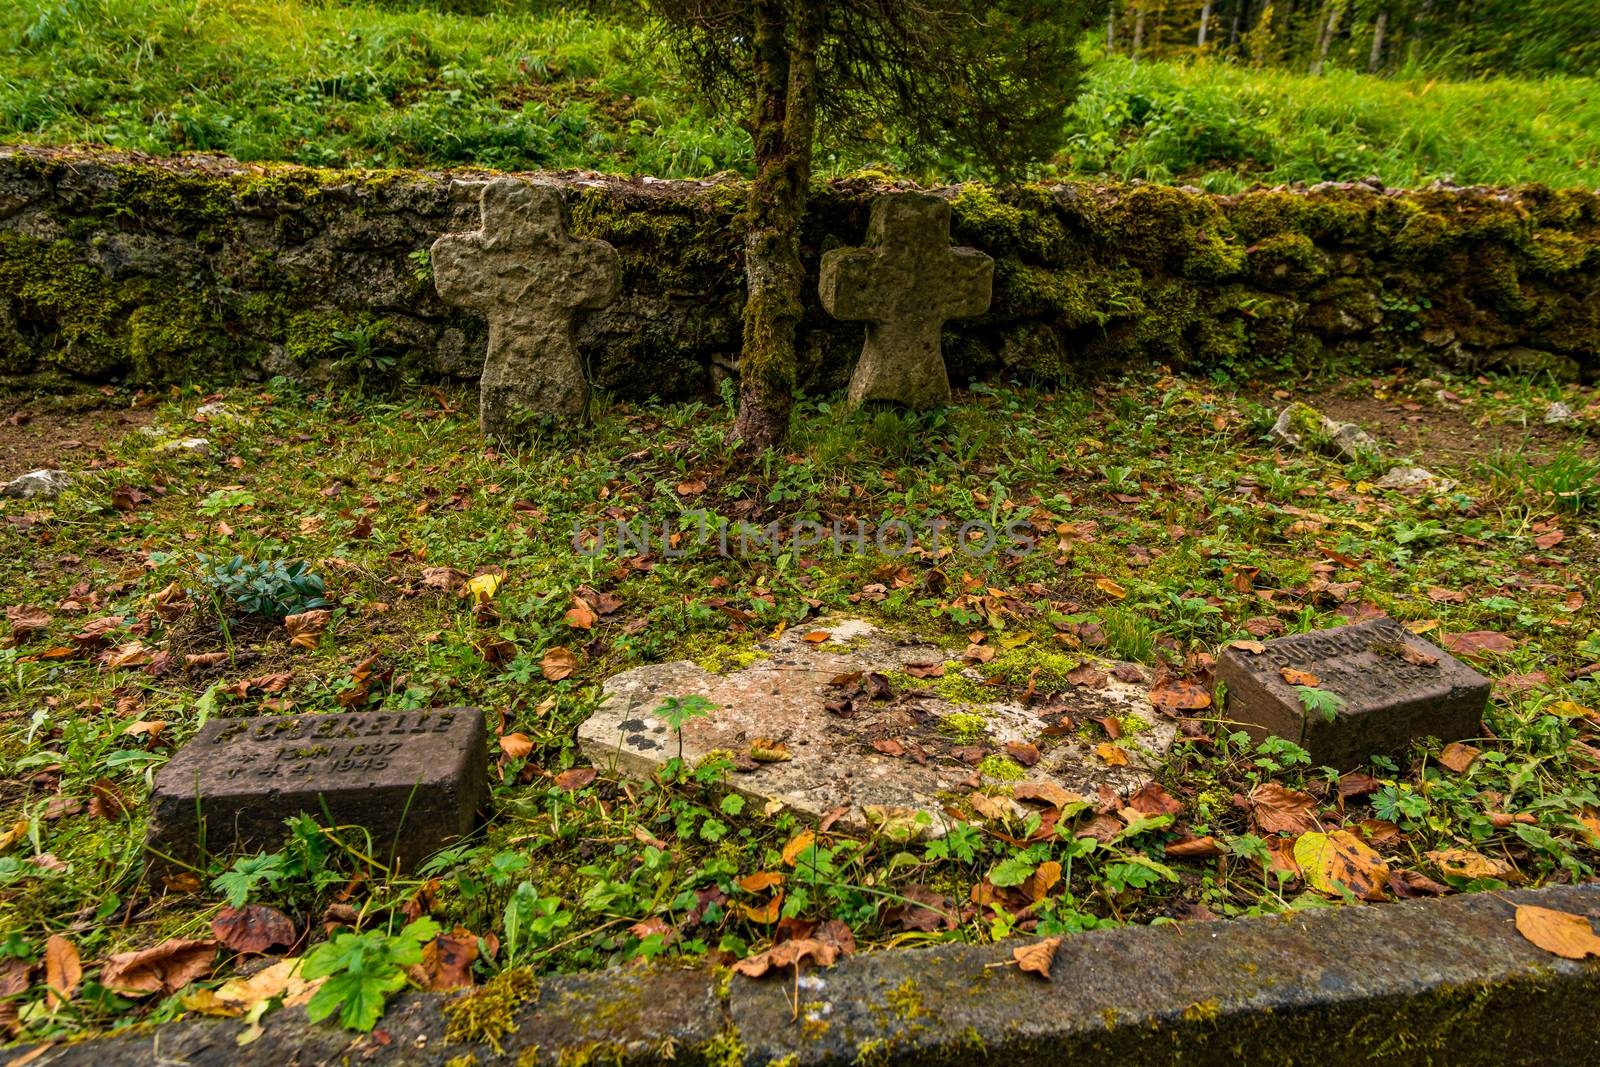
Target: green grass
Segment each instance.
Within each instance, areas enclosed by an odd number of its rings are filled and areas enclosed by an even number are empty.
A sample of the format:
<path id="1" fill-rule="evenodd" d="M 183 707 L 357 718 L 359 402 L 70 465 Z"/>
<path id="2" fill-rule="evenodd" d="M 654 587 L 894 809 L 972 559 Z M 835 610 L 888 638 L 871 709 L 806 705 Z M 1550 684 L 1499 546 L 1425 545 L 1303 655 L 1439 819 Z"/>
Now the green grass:
<path id="1" fill-rule="evenodd" d="M 1460 490 L 1430 501 L 1377 490 L 1328 457 L 1274 451 L 1252 395 L 1225 386 L 1149 376 L 1084 391 L 976 387 L 949 410 L 887 420 L 801 403 L 788 456 L 743 463 L 727 450 L 725 406 L 607 406 L 581 439 L 547 439 L 514 454 L 486 450 L 468 397 L 439 392 L 399 399 L 307 391 L 281 381 L 224 394 L 237 419 L 195 426 L 196 392 L 162 399 L 151 411 L 162 434 L 210 436 L 210 460 L 175 458 L 142 433 L 114 443 L 57 503 L 0 501 L 0 582 L 51 616 L 41 631 L 0 649 L 0 966 L 30 976 L 18 1004 L 25 1037 L 59 1037 L 183 1011 L 180 996 L 121 1001 L 97 986 L 104 958 L 174 937 L 202 937 L 229 896 L 281 909 L 319 945 L 329 905 L 349 906 L 377 958 L 402 951 L 400 931 L 418 910 L 487 939 L 475 975 L 593 967 L 649 955 L 725 961 L 761 948 L 773 935 L 743 877 L 785 872 L 785 915 L 847 922 L 863 946 L 1059 933 L 1208 912 L 1227 916 L 1329 905 L 1325 895 L 1263 873 L 1269 840 L 1230 799 L 1264 782 L 1315 790 L 1322 825 L 1370 833 L 1388 864 L 1453 891 L 1584 880 L 1600 864 L 1600 682 L 1579 672 L 1600 659 L 1600 546 L 1590 511 L 1575 512 L 1502 461 L 1457 464 Z M 1076 835 L 1096 813 L 1064 810 L 1061 834 L 1021 847 L 970 826 L 930 844 L 823 834 L 796 870 L 780 854 L 804 825 L 788 812 L 769 817 L 729 793 L 725 762 L 629 785 L 608 778 L 564 789 L 555 776 L 582 763 L 573 736 L 612 672 L 728 647 L 825 612 L 863 613 L 962 648 L 975 629 L 1006 650 L 980 667 L 987 698 L 1058 686 L 1083 645 L 1182 675 L 1225 643 L 1273 626 L 1295 631 L 1334 625 L 1378 609 L 1429 635 L 1496 629 L 1516 643 L 1480 666 L 1521 686 L 1498 689 L 1467 773 L 1441 770 L 1437 742 L 1419 742 L 1410 761 L 1375 763 L 1372 797 L 1340 802 L 1325 774 L 1282 741 L 1252 748 L 1212 711 L 1196 711 L 1199 740 L 1180 742 L 1159 781 L 1182 808 L 1177 817 L 1132 822 L 1109 843 Z M 526 738 L 526 755 L 495 755 L 493 817 L 482 838 L 438 856 L 420 876 L 395 877 L 363 860 L 361 840 L 297 819 L 279 851 L 232 867 L 220 861 L 160 895 L 139 887 L 148 776 L 206 717 L 458 706 L 484 706 L 494 727 Z M 1027 518 L 1049 529 L 1043 553 L 957 560 L 697 553 L 642 568 L 572 552 L 568 531 L 620 514 L 662 523 L 685 507 L 676 487 L 701 480 L 694 506 L 759 522 L 823 514 L 909 521 Z M 283 624 L 202 593 L 183 611 L 171 588 L 205 589 L 206 558 L 309 562 L 334 606 L 331 624 L 311 649 L 292 647 Z M 1509 379 L 1443 382 L 1488 426 L 1516 429 L 1560 398 L 1583 418 L 1541 439 L 1541 459 L 1593 455 L 1600 392 Z M 87 982 L 68 1006 L 49 1011 L 39 962 L 52 932 L 78 947 Z M 428 567 L 505 574 L 486 610 L 425 581 Z M 1511 864 L 1500 878 L 1449 875 L 1426 852 L 1455 847 Z M 895 906 L 947 897 L 953 929 L 908 933 Z M 1440 382 L 1352 381 L 1352 390 L 1426 408 Z M 584 586 L 617 602 L 591 629 L 575 629 L 566 613 Z M 1043 863 L 1061 863 L 1063 878 L 1034 906 L 1013 887 Z M 1222 856 L 1187 860 L 1167 853 L 1182 832 L 1217 839 Z M 557 645 L 574 650 L 574 675 L 549 682 L 539 663 Z M 130 816 L 108 818 L 89 806 L 108 787 L 126 798 Z M 967 904 L 982 880 L 1009 892 L 992 910 Z M 109 615 L 133 627 L 97 643 L 86 624 Z M 398 966 L 374 963 L 371 984 L 403 983 Z M 200 984 L 212 988 L 235 972 L 227 955 Z M 289 572 L 271 580 L 277 593 L 307 596 Z"/>
<path id="2" fill-rule="evenodd" d="M 484 16 L 337 0 L 21 0 L 0 12 L 0 140 L 48 143 L 96 142 L 161 154 L 192 150 L 327 166 L 480 166 L 502 169 L 582 168 L 690 177 L 747 166 L 748 138 L 735 122 L 707 116 L 648 28 L 544 5 Z M 1178 65 L 1113 58 L 1098 60 L 1066 144 L 1040 177 L 1103 176 L 1194 183 L 1225 193 L 1255 182 L 1346 180 L 1377 174 L 1393 186 L 1415 186 L 1440 177 L 1464 183 L 1596 185 L 1595 160 L 1600 157 L 1600 99 L 1590 79 L 1436 81 L 1419 73 L 1385 80 L 1339 71 L 1322 78 L 1214 64 Z M 824 154 L 820 166 L 827 174 L 901 161 L 887 148 L 880 156 Z M 962 178 L 969 172 L 948 166 L 939 177 Z"/>

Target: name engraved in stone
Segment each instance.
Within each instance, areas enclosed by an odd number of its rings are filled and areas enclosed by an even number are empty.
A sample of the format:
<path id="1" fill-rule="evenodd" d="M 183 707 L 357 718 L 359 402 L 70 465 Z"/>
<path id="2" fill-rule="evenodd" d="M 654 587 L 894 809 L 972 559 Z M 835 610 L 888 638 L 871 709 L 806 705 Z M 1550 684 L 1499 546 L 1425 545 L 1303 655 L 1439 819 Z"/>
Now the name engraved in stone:
<path id="1" fill-rule="evenodd" d="M 278 847 L 285 819 L 297 813 L 366 828 L 385 857 L 406 867 L 471 831 L 486 796 L 486 738 L 482 712 L 474 707 L 412 711 L 271 716 L 208 722 L 157 774 L 151 797 L 151 854 L 185 859 L 215 853 Z"/>

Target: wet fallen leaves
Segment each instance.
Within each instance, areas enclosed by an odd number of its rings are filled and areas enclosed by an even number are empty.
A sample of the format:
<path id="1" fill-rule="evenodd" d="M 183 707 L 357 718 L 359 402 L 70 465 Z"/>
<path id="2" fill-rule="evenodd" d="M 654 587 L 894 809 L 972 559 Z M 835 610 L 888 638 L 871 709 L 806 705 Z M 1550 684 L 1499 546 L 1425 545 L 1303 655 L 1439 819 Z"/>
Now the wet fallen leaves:
<path id="1" fill-rule="evenodd" d="M 118 993 L 137 996 L 174 993 L 190 983 L 210 974 L 218 951 L 218 943 L 212 940 L 172 939 L 146 949 L 116 954 L 104 960 L 100 978 L 101 984 Z"/>
<path id="2" fill-rule="evenodd" d="M 295 926 L 288 916 L 276 909 L 266 905 L 248 904 L 238 908 L 227 906 L 221 908 L 211 924 L 212 935 L 220 945 L 237 952 L 264 953 L 275 947 L 289 948 L 295 944 L 297 938 Z"/>
<path id="3" fill-rule="evenodd" d="M 1249 795 L 1249 806 L 1258 826 L 1263 832 L 1298 834 L 1318 829 L 1318 824 L 1315 815 L 1316 799 L 1308 793 L 1292 790 L 1272 781 L 1256 786 Z"/>

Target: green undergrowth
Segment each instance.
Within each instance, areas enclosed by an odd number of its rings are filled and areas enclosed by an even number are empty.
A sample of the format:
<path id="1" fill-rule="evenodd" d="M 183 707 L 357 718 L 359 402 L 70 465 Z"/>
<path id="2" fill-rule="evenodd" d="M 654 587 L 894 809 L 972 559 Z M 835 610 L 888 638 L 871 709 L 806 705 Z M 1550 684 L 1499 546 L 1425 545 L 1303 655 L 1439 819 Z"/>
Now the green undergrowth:
<path id="1" fill-rule="evenodd" d="M 1077 391 L 983 386 L 946 411 L 886 420 L 804 400 L 785 454 L 739 459 L 724 444 L 731 417 L 723 405 L 602 403 L 592 428 L 509 452 L 486 449 L 466 394 L 438 391 L 388 397 L 310 390 L 283 380 L 208 396 L 191 391 L 106 401 L 145 406 L 156 430 L 108 444 L 59 500 L 0 503 L 0 575 L 12 621 L 0 666 L 0 967 L 17 977 L 15 1037 L 50 1039 L 204 1010 L 204 997 L 249 962 L 228 951 L 179 993 L 133 996 L 106 988 L 106 959 L 177 938 L 205 938 L 225 901 L 279 908 L 315 947 L 342 924 L 371 960 L 317 958 L 350 990 L 404 985 L 421 916 L 478 950 L 469 974 L 492 991 L 454 1013 L 463 1035 L 498 1041 L 501 1009 L 534 996 L 536 975 L 649 958 L 729 964 L 810 920 L 841 919 L 863 949 L 1359 904 L 1277 864 L 1295 837 L 1264 829 L 1243 798 L 1267 783 L 1305 792 L 1320 826 L 1360 835 L 1396 875 L 1373 898 L 1592 879 L 1600 843 L 1600 694 L 1591 664 L 1600 663 L 1600 510 L 1572 473 L 1595 461 L 1600 393 L 1535 378 L 1355 379 L 1317 403 L 1360 403 L 1396 460 L 1411 456 L 1461 481 L 1444 495 L 1413 497 L 1376 488 L 1377 472 L 1267 443 L 1274 408 L 1303 386 L 1242 386 L 1148 375 Z M 977 746 L 986 792 L 1004 798 L 1030 754 L 989 740 L 984 703 L 1072 697 L 1075 669 L 1124 658 L 1156 677 L 1195 680 L 1226 643 L 1334 625 L 1382 612 L 1463 650 L 1501 683 L 1465 770 L 1442 765 L 1439 739 L 1423 739 L 1405 759 L 1373 761 L 1352 791 L 1286 741 L 1252 745 L 1212 708 L 1196 707 L 1155 781 L 1176 808 L 1121 795 L 951 824 L 939 840 L 907 841 L 903 819 L 860 839 L 797 816 L 741 797 L 735 752 L 641 782 L 586 776 L 574 733 L 615 671 L 685 657 L 722 672 L 757 662 L 759 638 L 828 613 L 862 614 L 948 648 L 944 677 L 888 677 L 890 691 L 930 690 L 963 706 L 924 741 Z M 145 886 L 140 877 L 150 775 L 206 720 L 281 711 L 406 710 L 480 705 L 491 723 L 491 819 L 480 835 L 401 875 L 376 867 L 360 835 L 295 819 L 280 847 Z M 685 538 L 682 555 L 575 552 L 571 535 L 620 518 L 678 523 L 690 507 L 727 520 L 1028 521 L 1038 536 L 1031 555 L 831 553 L 785 545 L 739 558 Z M 1065 730 L 1108 763 L 1139 747 L 1164 714 L 1153 706 L 1137 716 L 1084 715 Z M 85 977 L 67 1004 L 47 1003 L 43 960 L 51 934 L 73 943 Z M 237 596 L 204 575 L 238 555 L 268 587 Z M 281 613 L 327 599 L 327 624 L 293 644 Z M 159 451 L 164 439 L 206 435 L 209 458 Z M 1544 412 L 1558 399 L 1577 417 L 1545 427 Z M 1486 864 L 1468 870 L 1438 857 L 1453 848 Z M 1179 844 L 1208 837 L 1210 854 L 1186 858 Z"/>

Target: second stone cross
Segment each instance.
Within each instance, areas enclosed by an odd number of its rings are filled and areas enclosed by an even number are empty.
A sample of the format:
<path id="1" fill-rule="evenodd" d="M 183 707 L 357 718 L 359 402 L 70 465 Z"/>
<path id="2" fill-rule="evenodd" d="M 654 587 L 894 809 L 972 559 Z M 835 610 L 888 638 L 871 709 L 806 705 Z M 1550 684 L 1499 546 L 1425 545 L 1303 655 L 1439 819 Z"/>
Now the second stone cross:
<path id="1" fill-rule="evenodd" d="M 890 401 L 918 410 L 947 404 L 951 393 L 941 345 L 941 329 L 946 320 L 980 315 L 988 309 L 992 294 L 994 260 L 976 249 L 950 246 L 950 205 L 940 197 L 919 193 L 898 193 L 881 196 L 872 204 L 865 247 L 834 250 L 823 255 L 818 292 L 825 310 L 838 319 L 867 321 L 865 344 L 849 386 L 848 400 L 853 407 L 871 401 Z"/>

